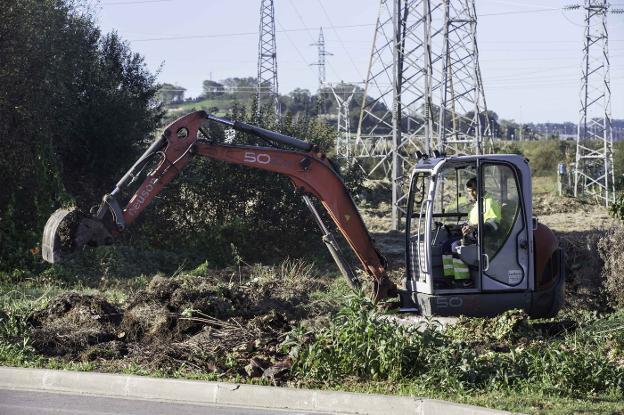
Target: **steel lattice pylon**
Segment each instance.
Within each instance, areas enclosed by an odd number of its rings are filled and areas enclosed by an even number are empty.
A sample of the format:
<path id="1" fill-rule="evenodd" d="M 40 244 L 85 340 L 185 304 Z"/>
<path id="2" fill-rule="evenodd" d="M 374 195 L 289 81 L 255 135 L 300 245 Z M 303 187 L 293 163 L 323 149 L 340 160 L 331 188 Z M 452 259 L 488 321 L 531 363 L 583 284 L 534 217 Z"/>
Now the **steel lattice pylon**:
<path id="1" fill-rule="evenodd" d="M 351 143 L 350 110 L 350 104 L 358 87 L 352 86 L 350 92 L 344 84 L 340 84 L 336 87 L 330 84 L 324 84 L 330 88 L 337 104 L 337 125 L 336 150 L 336 155 L 338 158 L 347 160 L 348 162 L 352 162 L 351 147 Z"/>
<path id="2" fill-rule="evenodd" d="M 381 173 L 392 180 L 392 228 L 398 230 L 400 217 L 405 198 L 402 188 L 405 184 L 404 175 L 417 161 L 413 155 L 418 150 L 428 154 L 436 147 L 450 153 L 478 153 L 481 146 L 481 140 L 485 129 L 479 126 L 484 118 L 478 114 L 487 113 L 478 62 L 478 51 L 476 45 L 476 17 L 473 0 L 381 0 L 367 77 L 364 97 L 371 96 L 372 100 L 363 100 L 352 157 L 369 160 L 364 171 L 370 176 Z M 441 130 L 440 122 L 447 127 Z"/>
<path id="3" fill-rule="evenodd" d="M 279 114 L 278 87 L 276 50 L 275 30 L 274 7 L 273 0 L 261 0 L 260 15 L 258 53 L 257 90 L 256 94 L 259 108 L 261 104 L 273 101 L 276 114 Z"/>
<path id="4" fill-rule="evenodd" d="M 319 37 L 316 43 L 311 44 L 311 46 L 317 46 L 318 50 L 318 62 L 309 65 L 318 66 L 318 70 L 319 92 L 324 85 L 326 78 L 326 69 L 325 64 L 326 60 L 326 56 L 332 56 L 332 53 L 326 51 L 324 37 L 323 30 L 321 26 L 319 33 Z"/>
<path id="5" fill-rule="evenodd" d="M 611 119 L 611 97 L 609 71 L 607 16 L 609 6 L 606 0 L 585 0 L 583 7 L 585 14 L 585 40 L 583 50 L 581 89 L 581 105 L 579 121 L 577 132 L 577 147 L 574 174 L 575 180 L 574 197 L 584 194 L 601 199 L 607 206 L 615 200 L 613 157 L 613 143 Z"/>
<path id="6" fill-rule="evenodd" d="M 441 103 L 439 112 L 438 133 L 438 150 L 444 153 L 462 155 L 482 153 L 483 138 L 488 137 L 491 144 L 490 124 L 486 107 L 485 98 L 478 59 L 478 49 L 476 39 L 476 32 L 477 20 L 474 0 L 445 0 L 444 5 L 443 51 L 442 88 Z"/>

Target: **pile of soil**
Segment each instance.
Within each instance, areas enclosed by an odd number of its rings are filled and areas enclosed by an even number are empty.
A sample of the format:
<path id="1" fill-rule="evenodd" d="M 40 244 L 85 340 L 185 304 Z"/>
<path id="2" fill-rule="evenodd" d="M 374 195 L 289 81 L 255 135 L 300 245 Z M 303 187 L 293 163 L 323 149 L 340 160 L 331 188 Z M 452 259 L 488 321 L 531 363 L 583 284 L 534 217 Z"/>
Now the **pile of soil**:
<path id="1" fill-rule="evenodd" d="M 43 310 L 36 312 L 28 319 L 33 328 L 31 339 L 36 350 L 45 355 L 52 356 L 68 356 L 75 357 L 82 351 L 93 345 L 114 341 L 118 337 L 117 330 L 121 322 L 123 314 L 119 309 L 100 296 L 84 295 L 70 292 L 60 295 L 49 303 L 48 307 Z"/>
<path id="2" fill-rule="evenodd" d="M 582 212 L 594 212 L 597 204 L 571 197 L 563 197 L 550 193 L 545 193 L 543 194 L 533 194 L 533 214 L 538 216 L 556 214 L 560 214 Z"/>
<path id="3" fill-rule="evenodd" d="M 604 282 L 602 271 L 604 263 L 598 254 L 598 243 L 605 236 L 605 231 L 600 229 L 586 231 L 570 232 L 557 232 L 560 244 L 565 254 L 566 290 L 565 296 L 566 306 L 575 309 L 581 309 L 601 311 L 606 311 L 610 309 L 607 293 L 604 289 Z"/>
<path id="4" fill-rule="evenodd" d="M 126 302 L 116 307 L 100 296 L 75 293 L 64 293 L 56 298 L 44 309 L 30 316 L 32 344 L 38 353 L 67 360 L 97 361 L 101 368 L 115 370 L 133 364 L 149 369 L 170 373 L 182 370 L 197 370 L 244 377 L 265 377 L 277 382 L 284 380 L 290 366 L 290 359 L 279 347 L 288 332 L 305 318 L 327 313 L 331 310 L 311 306 L 308 294 L 330 282 L 317 279 L 310 281 L 278 281 L 254 276 L 248 269 L 215 271 L 209 276 L 184 275 L 173 278 L 154 276 L 146 289 L 135 292 Z"/>

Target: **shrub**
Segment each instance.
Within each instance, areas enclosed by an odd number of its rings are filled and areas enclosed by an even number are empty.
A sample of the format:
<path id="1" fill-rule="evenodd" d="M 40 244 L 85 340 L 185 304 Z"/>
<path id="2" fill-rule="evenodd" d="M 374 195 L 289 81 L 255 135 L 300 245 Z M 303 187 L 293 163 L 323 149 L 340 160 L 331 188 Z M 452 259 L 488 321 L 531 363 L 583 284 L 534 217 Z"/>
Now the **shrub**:
<path id="1" fill-rule="evenodd" d="M 615 202 L 611 205 L 609 209 L 611 214 L 617 218 L 618 218 L 624 221 L 624 193 L 620 194 L 616 198 Z"/>
<path id="2" fill-rule="evenodd" d="M 145 211 L 132 232 L 136 238 L 142 238 L 152 247 L 180 252 L 206 260 L 218 265 L 232 263 L 236 254 L 248 262 L 260 261 L 267 262 L 286 257 L 297 257 L 323 249 L 318 236 L 318 227 L 288 177 L 271 172 L 208 159 L 195 158 L 179 176 L 161 193 L 159 198 Z M 258 118 L 252 115 L 256 111 L 237 108 L 230 116 L 234 119 L 251 123 L 316 143 L 324 150 L 329 149 L 333 143 L 335 132 L 318 119 L 283 117 L 278 124 L 268 108 Z M 267 144 L 252 136 L 237 132 L 234 144 Z M 212 124 L 210 132 L 211 138 L 218 142 L 225 140 L 222 127 Z M 350 173 L 346 184 L 351 190 L 356 189 L 362 178 Z"/>
<path id="3" fill-rule="evenodd" d="M 518 143 L 519 149 L 524 156 L 529 159 L 532 171 L 534 175 L 541 175 L 550 176 L 557 174 L 557 167 L 559 162 L 565 162 L 566 164 L 572 160 L 572 146 L 569 142 L 553 139 L 548 140 L 528 141 Z"/>
<path id="4" fill-rule="evenodd" d="M 295 360 L 293 372 L 302 379 L 319 383 L 336 384 L 349 377 L 355 377 L 367 380 L 397 380 L 417 374 L 423 366 L 419 364 L 421 351 L 429 341 L 435 341 L 435 331 L 429 330 L 419 333 L 414 327 L 397 325 L 391 321 L 381 318 L 370 301 L 364 297 L 352 296 L 346 306 L 342 308 L 329 327 L 320 331 L 309 344 L 302 332 L 295 333 L 295 338 L 288 339 L 284 344 L 290 351 Z"/>
<path id="5" fill-rule="evenodd" d="M 620 224 L 613 227 L 606 234 L 598 243 L 599 253 L 604 263 L 602 274 L 606 291 L 607 291 L 610 302 L 615 306 L 624 308 L 624 226 Z"/>
<path id="6" fill-rule="evenodd" d="M 4 187 L 0 195 L 0 269 L 10 269 L 16 266 L 34 266 L 40 257 L 29 253 L 38 244 L 45 221 L 55 209 L 72 200 L 92 200 L 95 194 L 101 197 L 100 189 L 111 190 L 120 166 L 136 158 L 150 133 L 158 124 L 162 112 L 152 102 L 157 89 L 154 75 L 148 73 L 141 57 L 132 53 L 127 45 L 116 34 L 102 35 L 88 11 L 73 0 L 7 0 L 0 9 L 0 54 L 2 61 L 0 68 L 0 140 L 3 149 L 0 161 Z"/>

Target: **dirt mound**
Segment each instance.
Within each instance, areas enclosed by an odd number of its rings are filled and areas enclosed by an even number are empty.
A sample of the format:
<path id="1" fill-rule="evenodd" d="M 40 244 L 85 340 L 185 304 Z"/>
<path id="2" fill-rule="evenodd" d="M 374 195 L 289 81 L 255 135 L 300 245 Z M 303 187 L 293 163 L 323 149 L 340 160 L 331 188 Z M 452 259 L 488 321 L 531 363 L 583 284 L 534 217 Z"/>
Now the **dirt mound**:
<path id="1" fill-rule="evenodd" d="M 97 361 L 105 367 L 121 368 L 131 364 L 168 373 L 184 369 L 193 369 L 253 377 L 263 376 L 277 382 L 287 375 L 290 363 L 286 355 L 280 351 L 279 345 L 299 319 L 327 311 L 310 306 L 309 293 L 325 284 L 322 280 L 315 279 L 310 267 L 293 262 L 276 268 L 255 266 L 208 272 L 198 275 L 185 275 L 169 278 L 158 275 L 152 278 L 146 288 L 135 293 L 122 305 L 114 306 L 101 297 L 67 292 L 51 301 L 46 308 L 33 314 L 29 320 L 32 327 L 33 345 L 38 352 L 47 356 L 60 356 L 70 360 Z"/>
<path id="2" fill-rule="evenodd" d="M 160 276 L 156 276 L 151 281 L 146 290 L 139 291 L 129 300 L 125 310 L 121 327 L 129 341 L 152 340 L 160 341 L 177 340 L 182 336 L 196 334 L 207 322 L 189 318 L 193 315 L 207 316 L 214 319 L 225 319 L 238 315 L 244 314 L 248 306 L 243 292 L 232 290 L 208 280 L 200 278 L 187 279 L 186 283 Z"/>
<path id="3" fill-rule="evenodd" d="M 605 236 L 604 230 L 598 230 L 574 232 L 558 232 L 557 235 L 565 255 L 566 287 L 566 305 L 571 308 L 604 311 L 609 309 L 608 301 L 604 287 L 604 281 L 602 271 L 604 263 L 598 254 L 598 242 Z"/>
<path id="4" fill-rule="evenodd" d="M 544 194 L 534 194 L 533 199 L 533 214 L 539 216 L 543 215 L 558 214 L 582 212 L 593 212 L 596 208 L 596 204 L 570 197 L 563 197 L 550 193 Z"/>
<path id="5" fill-rule="evenodd" d="M 51 301 L 47 308 L 33 314 L 28 321 L 34 327 L 31 338 L 36 350 L 45 355 L 52 356 L 77 355 L 91 345 L 111 341 L 117 338 L 116 330 L 122 320 L 122 312 L 101 297 L 70 292 L 61 295 Z"/>

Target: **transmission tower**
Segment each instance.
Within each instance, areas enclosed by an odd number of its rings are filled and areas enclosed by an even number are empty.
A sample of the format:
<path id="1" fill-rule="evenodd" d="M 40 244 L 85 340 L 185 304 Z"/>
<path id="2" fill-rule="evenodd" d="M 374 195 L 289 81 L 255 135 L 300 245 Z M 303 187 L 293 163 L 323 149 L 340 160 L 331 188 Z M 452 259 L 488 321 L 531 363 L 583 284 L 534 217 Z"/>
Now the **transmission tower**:
<path id="1" fill-rule="evenodd" d="M 417 161 L 413 155 L 417 149 L 428 154 L 435 148 L 452 153 L 466 154 L 479 152 L 484 131 L 489 122 L 484 122 L 485 101 L 478 62 L 478 52 L 476 44 L 476 18 L 474 0 L 380 0 L 380 5 L 357 133 L 354 157 L 373 160 L 366 172 L 370 176 L 383 175 L 392 179 L 392 227 L 397 230 L 405 198 L 403 190 L 405 175 Z"/>
<path id="2" fill-rule="evenodd" d="M 443 5 L 444 11 L 442 84 L 438 128 L 438 150 L 443 153 L 460 155 L 475 154 L 481 154 L 483 138 L 488 136 L 491 143 L 490 124 L 488 117 L 478 58 L 478 51 L 476 37 L 477 20 L 475 6 L 475 0 L 444 0 Z"/>
<path id="3" fill-rule="evenodd" d="M 409 154 L 417 150 L 428 152 L 431 148 L 433 128 L 431 116 L 432 63 L 441 57 L 432 55 L 431 42 L 433 36 L 439 35 L 440 31 L 432 32 L 431 27 L 432 13 L 442 11 L 440 6 L 431 9 L 429 0 L 380 0 L 379 13 L 375 31 L 355 143 L 354 157 L 370 160 L 365 172 L 372 177 L 382 175 L 392 180 L 392 229 L 399 229 L 399 206 L 403 204 L 404 173 L 417 161 Z"/>
<path id="4" fill-rule="evenodd" d="M 566 8 L 571 9 L 584 8 L 585 23 L 580 100 L 580 106 L 574 174 L 574 196 L 585 194 L 601 200 L 608 206 L 615 199 L 613 159 L 613 142 L 611 118 L 611 100 L 608 45 L 607 16 L 610 7 L 606 0 L 585 0 L 583 5 L 574 5 Z M 612 10 L 617 13 L 621 10 Z"/>
<path id="5" fill-rule="evenodd" d="M 322 26 L 320 28 L 318 41 L 310 46 L 317 46 L 318 50 L 318 62 L 309 65 L 318 66 L 318 73 L 319 89 L 320 91 L 326 79 L 326 69 L 325 64 L 326 60 L 326 56 L 332 56 L 333 54 L 326 51 L 324 38 Z"/>
<path id="6" fill-rule="evenodd" d="M 350 93 L 345 89 L 346 85 L 340 84 L 337 89 L 333 85 L 324 84 L 329 86 L 336 101 L 337 105 L 337 127 L 336 150 L 336 158 L 345 159 L 348 163 L 352 162 L 351 148 L 352 142 L 351 137 L 350 116 L 350 104 L 357 89 L 357 87 L 353 86 Z"/>
<path id="7" fill-rule="evenodd" d="M 273 0 L 261 0 L 258 51 L 257 94 L 258 108 L 264 103 L 273 102 L 275 109 L 275 113 L 279 115 L 278 87 L 277 68 L 275 31 L 274 4 Z"/>

